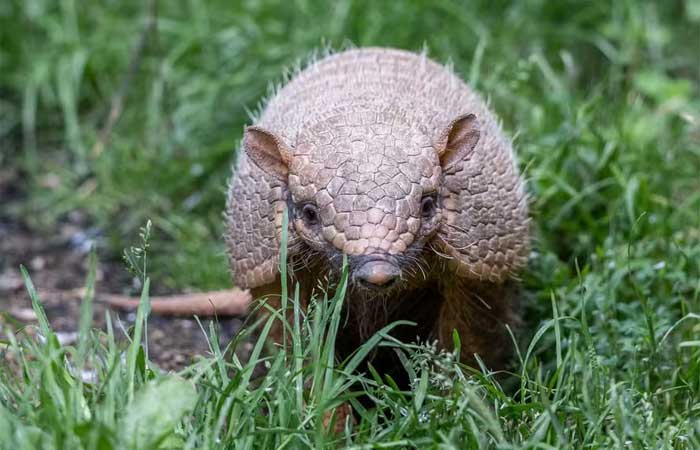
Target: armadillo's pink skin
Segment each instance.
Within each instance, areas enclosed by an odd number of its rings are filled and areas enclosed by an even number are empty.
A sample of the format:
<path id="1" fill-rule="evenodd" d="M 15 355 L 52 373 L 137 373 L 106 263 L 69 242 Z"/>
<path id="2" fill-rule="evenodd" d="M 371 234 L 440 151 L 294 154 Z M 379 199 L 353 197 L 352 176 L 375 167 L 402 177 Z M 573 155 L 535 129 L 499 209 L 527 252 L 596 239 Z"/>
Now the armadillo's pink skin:
<path id="1" fill-rule="evenodd" d="M 282 216 L 289 195 L 293 203 L 314 202 L 320 209 L 321 235 L 301 235 L 302 226 L 290 226 L 290 251 L 302 240 L 311 245 L 330 245 L 349 255 L 385 254 L 399 255 L 416 246 L 431 246 L 445 258 L 450 275 L 480 281 L 501 282 L 515 275 L 525 265 L 529 239 L 525 194 L 509 141 L 503 134 L 496 119 L 479 96 L 447 68 L 417 54 L 393 49 L 366 48 L 346 51 L 326 57 L 299 73 L 270 100 L 256 125 L 278 136 L 293 152 L 287 184 L 260 170 L 241 150 L 231 185 L 227 205 L 229 254 L 236 285 L 252 289 L 272 282 L 277 278 Z M 481 138 L 474 149 L 461 163 L 444 172 L 437 153 L 441 136 L 454 119 L 468 113 L 476 114 Z M 435 226 L 422 223 L 420 205 L 423 194 L 437 191 L 440 205 Z"/>

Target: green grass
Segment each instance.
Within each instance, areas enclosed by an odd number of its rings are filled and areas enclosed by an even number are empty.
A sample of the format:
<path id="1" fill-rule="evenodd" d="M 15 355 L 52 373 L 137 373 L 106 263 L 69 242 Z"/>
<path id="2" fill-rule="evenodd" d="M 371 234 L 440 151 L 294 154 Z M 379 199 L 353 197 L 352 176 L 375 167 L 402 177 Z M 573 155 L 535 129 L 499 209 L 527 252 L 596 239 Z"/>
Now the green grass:
<path id="1" fill-rule="evenodd" d="M 78 348 L 60 346 L 43 320 L 35 333 L 5 334 L 3 352 L 18 358 L 19 374 L 9 364 L 0 384 L 0 448 L 158 448 L 301 448 L 556 448 L 700 448 L 700 5 L 697 0 L 653 2 L 501 1 L 447 2 L 314 2 L 158 2 L 155 31 L 148 36 L 140 67 L 130 83 L 122 114 L 102 152 L 92 152 L 114 96 L 121 85 L 148 14 L 145 2 L 10 1 L 0 4 L 0 166 L 19 169 L 29 198 L 0 206 L 37 229 L 50 230 L 71 211 L 81 211 L 100 232 L 101 258 L 118 258 L 149 218 L 154 222 L 148 269 L 152 285 L 206 289 L 229 284 L 221 236 L 226 181 L 243 128 L 271 82 L 280 82 L 284 69 L 325 44 L 386 45 L 418 50 L 426 44 L 435 60 L 452 60 L 456 70 L 489 99 L 515 144 L 531 197 L 535 245 L 528 271 L 524 274 L 526 330 L 521 337 L 512 376 L 498 380 L 457 365 L 453 355 L 383 339 L 385 345 L 398 346 L 416 381 L 410 392 L 400 392 L 372 373 L 358 374 L 331 357 L 337 308 L 343 297 L 334 289 L 317 301 L 313 321 L 288 329 L 293 337 L 291 353 L 262 353 L 265 329 L 250 361 L 238 361 L 230 349 L 219 349 L 212 338 L 212 354 L 180 374 L 162 374 L 148 363 L 138 333 L 145 333 L 145 308 L 132 331 L 133 343 L 120 344 L 113 331 L 89 331 L 90 295 L 85 300 Z M 345 386 L 359 381 L 376 402 L 345 437 L 327 437 L 320 422 L 321 411 L 350 396 Z M 95 370 L 96 380 L 81 381 L 81 366 Z M 269 368 L 267 377 L 256 380 L 253 369 L 261 363 Z"/>

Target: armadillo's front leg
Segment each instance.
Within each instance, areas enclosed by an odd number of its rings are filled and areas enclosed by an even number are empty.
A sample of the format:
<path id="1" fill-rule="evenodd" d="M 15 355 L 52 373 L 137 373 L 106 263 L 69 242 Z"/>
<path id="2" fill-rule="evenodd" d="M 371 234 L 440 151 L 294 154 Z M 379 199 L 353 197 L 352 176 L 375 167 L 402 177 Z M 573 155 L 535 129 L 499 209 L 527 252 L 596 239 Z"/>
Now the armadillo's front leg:
<path id="1" fill-rule="evenodd" d="M 516 327 L 519 321 L 516 313 L 518 304 L 518 289 L 511 283 L 502 284 L 480 283 L 460 279 L 456 281 L 452 280 L 443 290 L 444 298 L 436 326 L 436 336 L 441 348 L 453 349 L 453 329 L 458 331 L 461 343 L 460 353 L 462 361 L 476 367 L 475 354 L 478 354 L 490 369 L 498 370 L 504 367 L 513 350 L 513 343 L 505 326 Z"/>
<path id="2" fill-rule="evenodd" d="M 281 311 L 282 306 L 281 295 L 282 290 L 279 275 L 274 282 L 251 290 L 252 297 L 254 302 L 261 301 L 265 303 L 258 310 L 257 316 L 263 318 L 268 319 L 273 313 L 273 311 Z M 274 344 L 282 344 L 284 333 L 284 325 L 281 320 L 276 319 L 273 323 L 268 337 Z M 293 313 L 294 283 L 290 282 L 288 285 L 287 322 L 291 324 L 294 317 Z M 309 297 L 311 293 L 306 289 L 306 283 L 299 281 L 300 285 L 300 291 L 299 300 L 301 304 L 302 311 L 305 312 L 307 307 Z M 291 337 L 288 332 L 288 342 L 291 342 Z"/>

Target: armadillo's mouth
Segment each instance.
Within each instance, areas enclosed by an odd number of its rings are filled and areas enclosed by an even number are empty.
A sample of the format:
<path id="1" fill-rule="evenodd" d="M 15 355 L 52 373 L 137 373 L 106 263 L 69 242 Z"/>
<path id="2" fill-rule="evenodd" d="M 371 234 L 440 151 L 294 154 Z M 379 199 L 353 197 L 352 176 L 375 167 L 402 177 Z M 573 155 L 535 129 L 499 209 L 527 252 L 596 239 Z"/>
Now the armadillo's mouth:
<path id="1" fill-rule="evenodd" d="M 358 285 L 364 288 L 378 290 L 388 290 L 398 281 L 401 275 L 401 270 L 394 262 L 386 258 L 379 256 L 373 256 L 369 257 L 363 257 L 353 271 L 353 281 Z"/>

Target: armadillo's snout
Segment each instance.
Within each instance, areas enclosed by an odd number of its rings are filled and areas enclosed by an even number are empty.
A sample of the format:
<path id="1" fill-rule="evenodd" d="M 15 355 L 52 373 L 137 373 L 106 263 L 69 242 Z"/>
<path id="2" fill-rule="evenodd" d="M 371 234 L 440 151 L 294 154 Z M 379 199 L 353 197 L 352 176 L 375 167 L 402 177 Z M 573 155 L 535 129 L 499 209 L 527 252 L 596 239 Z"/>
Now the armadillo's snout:
<path id="1" fill-rule="evenodd" d="M 381 288 L 388 288 L 400 277 L 400 269 L 396 265 L 389 261 L 383 260 L 369 260 L 360 266 L 354 273 L 354 277 L 358 282 L 366 287 Z"/>

